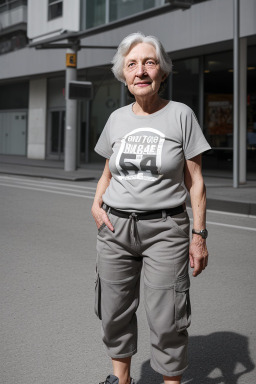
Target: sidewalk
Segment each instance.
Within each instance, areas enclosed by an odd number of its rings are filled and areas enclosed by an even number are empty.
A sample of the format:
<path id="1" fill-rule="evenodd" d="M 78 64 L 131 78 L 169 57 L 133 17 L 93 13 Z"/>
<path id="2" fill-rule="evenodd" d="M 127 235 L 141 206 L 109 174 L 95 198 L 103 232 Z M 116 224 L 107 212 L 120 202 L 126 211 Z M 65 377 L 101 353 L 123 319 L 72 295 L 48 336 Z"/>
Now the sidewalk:
<path id="1" fill-rule="evenodd" d="M 232 174 L 226 172 L 206 170 L 204 173 L 204 178 L 207 190 L 207 209 L 216 210 L 227 212 L 231 212 L 256 216 L 256 175 L 252 174 L 248 175 L 248 180 L 247 184 L 243 185 L 236 189 L 233 186 Z M 63 180 L 76 182 L 83 181 L 97 181 L 101 176 L 104 164 L 83 164 L 78 170 L 71 172 L 64 171 L 64 163 L 60 161 L 48 160 L 32 160 L 24 157 L 0 155 L 0 174 L 4 174 Z"/>

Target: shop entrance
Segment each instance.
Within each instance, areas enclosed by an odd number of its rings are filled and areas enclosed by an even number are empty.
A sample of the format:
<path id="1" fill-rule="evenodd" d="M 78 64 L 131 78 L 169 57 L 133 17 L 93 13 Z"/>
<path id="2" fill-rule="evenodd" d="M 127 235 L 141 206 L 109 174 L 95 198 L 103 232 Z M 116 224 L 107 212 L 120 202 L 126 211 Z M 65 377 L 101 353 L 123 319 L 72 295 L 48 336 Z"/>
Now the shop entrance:
<path id="1" fill-rule="evenodd" d="M 64 154 L 65 132 L 65 110 L 51 110 L 49 113 L 49 124 L 48 147 L 48 155 L 49 157 L 53 157 L 59 160 L 64 160 Z"/>

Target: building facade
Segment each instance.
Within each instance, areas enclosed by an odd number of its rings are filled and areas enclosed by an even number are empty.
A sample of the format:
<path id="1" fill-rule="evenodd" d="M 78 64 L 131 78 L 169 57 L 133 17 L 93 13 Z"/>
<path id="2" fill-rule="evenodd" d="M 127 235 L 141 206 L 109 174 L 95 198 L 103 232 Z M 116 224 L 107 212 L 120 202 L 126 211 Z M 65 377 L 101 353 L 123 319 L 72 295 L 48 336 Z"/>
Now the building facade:
<path id="1" fill-rule="evenodd" d="M 14 154 L 40 159 L 64 159 L 66 101 L 65 97 L 66 55 L 66 43 L 79 41 L 80 47 L 77 56 L 77 80 L 93 82 L 94 96 L 90 102 L 78 101 L 77 116 L 77 150 L 79 163 L 102 161 L 93 149 L 110 113 L 120 106 L 131 102 L 123 86 L 115 80 L 111 72 L 111 61 L 117 45 L 129 33 L 140 31 L 147 35 L 155 35 L 160 39 L 173 61 L 173 71 L 169 79 L 165 97 L 188 104 L 193 109 L 212 148 L 204 157 L 204 168 L 232 170 L 233 151 L 233 0 L 176 1 L 156 0 L 24 0 L 0 0 L 0 154 Z M 239 142 L 241 183 L 246 180 L 246 172 L 256 172 L 256 0 L 240 0 L 240 59 L 240 137 Z"/>

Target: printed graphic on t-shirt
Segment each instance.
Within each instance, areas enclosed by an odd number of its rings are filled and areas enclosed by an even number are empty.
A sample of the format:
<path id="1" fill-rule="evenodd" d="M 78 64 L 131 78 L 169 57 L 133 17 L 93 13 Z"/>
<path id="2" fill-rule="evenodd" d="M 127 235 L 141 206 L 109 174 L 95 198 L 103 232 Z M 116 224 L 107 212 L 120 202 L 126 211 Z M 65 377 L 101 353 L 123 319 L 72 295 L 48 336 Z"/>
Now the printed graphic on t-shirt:
<path id="1" fill-rule="evenodd" d="M 146 127 L 144 128 L 139 128 L 132 131 L 123 137 L 121 141 L 121 145 L 116 158 L 116 167 L 120 175 L 117 177 L 121 180 L 130 180 L 137 179 L 153 181 L 159 177 L 159 171 L 161 168 L 161 161 L 163 144 L 165 139 L 165 134 L 155 129 Z"/>

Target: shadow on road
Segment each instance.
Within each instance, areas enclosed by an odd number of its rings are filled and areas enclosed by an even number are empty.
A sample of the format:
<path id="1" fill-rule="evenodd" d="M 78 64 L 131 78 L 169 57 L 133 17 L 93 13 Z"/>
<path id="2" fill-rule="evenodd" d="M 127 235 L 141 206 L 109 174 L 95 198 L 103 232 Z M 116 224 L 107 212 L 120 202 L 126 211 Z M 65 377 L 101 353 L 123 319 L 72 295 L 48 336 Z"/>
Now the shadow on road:
<path id="1" fill-rule="evenodd" d="M 217 332 L 206 336 L 198 336 L 190 337 L 189 342 L 189 367 L 184 374 L 182 382 L 184 384 L 238 384 L 238 379 L 256 367 L 251 359 L 248 344 L 248 338 L 244 336 L 231 332 Z M 150 366 L 149 359 L 143 363 L 141 370 L 141 376 L 137 384 L 159 384 L 163 383 L 162 375 L 154 372 Z"/>

